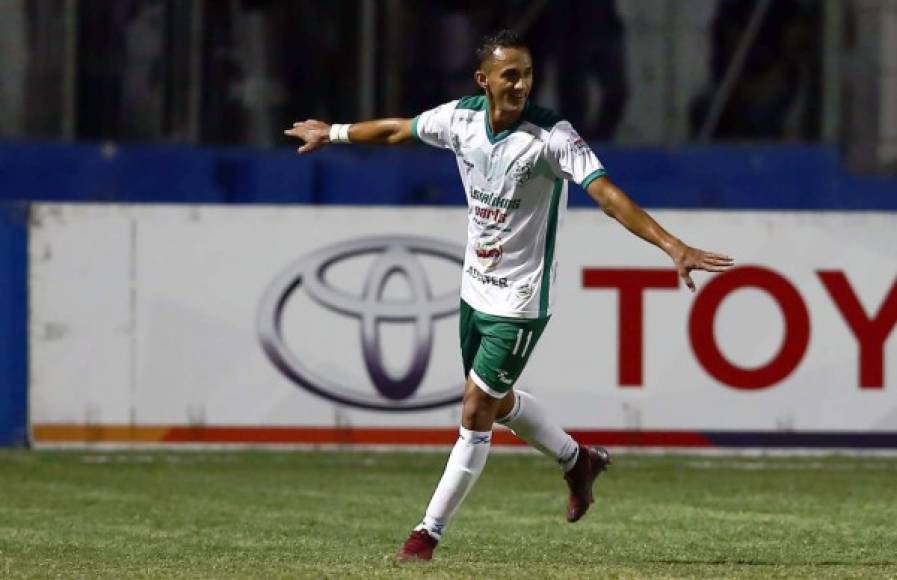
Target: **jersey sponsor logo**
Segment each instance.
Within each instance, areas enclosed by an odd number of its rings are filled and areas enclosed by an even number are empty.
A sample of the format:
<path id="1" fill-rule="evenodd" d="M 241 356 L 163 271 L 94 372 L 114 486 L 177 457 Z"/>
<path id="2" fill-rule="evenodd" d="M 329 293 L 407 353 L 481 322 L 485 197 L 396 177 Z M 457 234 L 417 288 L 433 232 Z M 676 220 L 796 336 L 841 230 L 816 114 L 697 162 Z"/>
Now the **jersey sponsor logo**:
<path id="1" fill-rule="evenodd" d="M 515 287 L 515 294 L 518 298 L 523 299 L 529 299 L 533 295 L 535 288 L 533 284 L 529 283 L 522 283 Z"/>
<path id="2" fill-rule="evenodd" d="M 487 270 L 495 268 L 501 260 L 503 253 L 503 247 L 501 243 L 493 240 L 494 241 L 477 241 L 474 249 L 480 264 Z"/>
<path id="3" fill-rule="evenodd" d="M 472 266 L 469 266 L 465 272 L 476 281 L 485 285 L 489 285 L 501 288 L 509 288 L 510 283 L 507 277 L 498 277 L 486 274 L 478 270 Z"/>
<path id="4" fill-rule="evenodd" d="M 509 213 L 495 208 L 486 208 L 478 206 L 472 206 L 468 212 L 471 213 L 477 218 L 481 220 L 486 220 L 486 222 L 476 222 L 482 225 L 489 222 L 501 224 L 505 223 L 508 217 Z"/>
<path id="5" fill-rule="evenodd" d="M 425 395 L 416 395 L 432 356 L 436 321 L 458 313 L 458 287 L 434 295 L 424 258 L 434 258 L 463 266 L 463 248 L 436 239 L 408 236 L 384 236 L 353 239 L 315 250 L 296 261 L 269 284 L 257 310 L 257 333 L 263 350 L 275 367 L 292 382 L 321 397 L 342 404 L 370 410 L 417 411 L 451 405 L 460 401 L 459 386 L 455 384 Z M 288 320 L 295 320 L 296 312 L 287 317 L 285 313 L 293 295 L 302 292 L 308 308 L 322 308 L 340 316 L 356 319 L 361 333 L 355 331 L 346 338 L 360 340 L 361 352 L 374 393 L 363 393 L 354 385 L 332 379 L 330 374 L 312 364 L 314 354 L 306 351 L 299 355 L 291 349 L 286 340 L 284 327 Z M 409 363 L 398 373 L 387 370 L 383 355 L 384 349 L 381 327 L 391 324 L 414 324 L 416 337 Z M 374 256 L 364 278 L 353 287 L 336 286 L 328 272 L 341 264 L 366 263 L 365 258 Z M 407 300 L 393 300 L 384 296 L 385 285 L 393 275 L 404 278 L 411 295 Z M 319 332 L 313 328 L 302 328 L 305 333 Z"/>
<path id="6" fill-rule="evenodd" d="M 577 136 L 571 143 L 571 147 L 572 151 L 575 155 L 584 155 L 591 151 L 588 145 L 581 137 Z"/>
<path id="7" fill-rule="evenodd" d="M 521 208 L 521 199 L 516 197 L 508 199 L 473 188 L 470 193 L 471 200 L 480 202 L 490 207 L 512 211 Z"/>

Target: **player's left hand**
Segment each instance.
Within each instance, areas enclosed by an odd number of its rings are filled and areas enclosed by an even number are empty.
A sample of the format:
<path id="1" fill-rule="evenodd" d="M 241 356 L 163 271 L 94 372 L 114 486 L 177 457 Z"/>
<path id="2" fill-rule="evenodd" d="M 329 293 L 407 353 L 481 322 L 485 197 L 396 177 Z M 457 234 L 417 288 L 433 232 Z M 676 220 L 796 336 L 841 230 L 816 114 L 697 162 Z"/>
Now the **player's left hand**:
<path id="1" fill-rule="evenodd" d="M 700 270 L 712 272 L 722 272 L 728 270 L 734 266 L 734 259 L 722 254 L 700 250 L 681 243 L 681 246 L 674 251 L 672 256 L 679 275 L 693 293 L 696 288 L 690 274 L 694 270 Z"/>

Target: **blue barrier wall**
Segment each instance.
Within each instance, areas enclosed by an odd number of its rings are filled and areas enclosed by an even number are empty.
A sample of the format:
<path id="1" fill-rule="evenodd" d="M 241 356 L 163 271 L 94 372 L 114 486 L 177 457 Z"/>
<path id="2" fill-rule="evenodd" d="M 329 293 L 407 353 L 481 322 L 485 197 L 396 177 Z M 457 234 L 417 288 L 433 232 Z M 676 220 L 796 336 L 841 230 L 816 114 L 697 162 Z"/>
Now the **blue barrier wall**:
<path id="1" fill-rule="evenodd" d="M 384 147 L 335 146 L 301 158 L 289 147 L 273 151 L 242 149 L 199 149 L 182 147 L 0 143 L 0 200 L 238 203 L 414 204 L 452 205 L 465 203 L 453 155 L 426 146 Z M 897 178 L 853 176 L 844 170 L 833 147 L 763 147 L 751 146 L 624 149 L 597 145 L 596 150 L 614 180 L 646 208 L 780 209 L 803 210 L 897 210 Z M 593 203 L 576 187 L 569 202 L 574 206 Z"/>
<path id="2" fill-rule="evenodd" d="M 0 389 L 0 446 L 25 444 L 27 435 L 27 205 L 22 201 L 74 201 L 225 203 L 405 204 L 456 205 L 466 203 L 452 154 L 423 146 L 380 148 L 333 146 L 309 156 L 298 156 L 290 146 L 276 151 L 241 149 L 201 149 L 184 147 L 0 142 Z M 897 210 L 897 178 L 854 176 L 842 169 L 836 149 L 825 147 L 769 147 L 743 146 L 677 149 L 594 147 L 615 181 L 646 208 L 674 208 L 790 210 Z M 570 198 L 571 206 L 594 206 L 582 190 L 574 186 Z"/>
<path id="3" fill-rule="evenodd" d="M 23 203 L 0 203 L 0 446 L 25 445 L 27 438 L 27 403 L 26 396 L 27 374 L 27 205 Z"/>

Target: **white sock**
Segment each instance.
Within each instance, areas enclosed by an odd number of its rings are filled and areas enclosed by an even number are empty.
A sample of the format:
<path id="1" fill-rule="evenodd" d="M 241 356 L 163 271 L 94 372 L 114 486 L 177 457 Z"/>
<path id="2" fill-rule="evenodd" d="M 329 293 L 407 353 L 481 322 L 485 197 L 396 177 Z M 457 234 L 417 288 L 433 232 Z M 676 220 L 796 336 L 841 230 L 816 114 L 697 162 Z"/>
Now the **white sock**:
<path id="1" fill-rule="evenodd" d="M 564 471 L 569 471 L 574 465 L 578 456 L 579 446 L 574 439 L 549 418 L 545 411 L 534 397 L 526 392 L 515 390 L 515 404 L 512 410 L 504 417 L 497 419 L 497 422 L 511 428 L 514 433 L 529 444 L 555 460 Z"/>
<path id="2" fill-rule="evenodd" d="M 449 457 L 444 472 L 428 505 L 424 519 L 414 530 L 426 529 L 435 539 L 440 539 L 444 529 L 456 512 L 481 473 L 486 462 L 491 445 L 491 431 L 483 432 L 473 431 L 460 427 L 459 437 Z"/>

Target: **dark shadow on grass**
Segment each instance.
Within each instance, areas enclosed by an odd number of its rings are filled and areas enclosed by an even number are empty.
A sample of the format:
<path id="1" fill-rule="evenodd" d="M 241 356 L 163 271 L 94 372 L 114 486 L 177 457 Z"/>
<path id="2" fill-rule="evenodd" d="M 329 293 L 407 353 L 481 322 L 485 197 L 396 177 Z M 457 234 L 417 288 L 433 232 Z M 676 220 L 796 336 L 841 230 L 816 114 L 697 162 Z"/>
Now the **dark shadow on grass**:
<path id="1" fill-rule="evenodd" d="M 681 564 L 688 565 L 733 565 L 756 566 L 786 566 L 790 567 L 803 566 L 811 567 L 814 566 L 842 566 L 865 567 L 874 567 L 897 566 L 897 562 L 891 562 L 887 561 L 875 562 L 835 561 L 818 561 L 786 562 L 788 563 L 748 560 L 733 560 L 723 559 L 709 560 L 665 559 L 655 559 L 644 561 L 644 563 L 666 564 L 671 565 Z"/>

